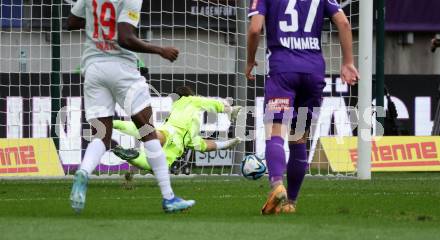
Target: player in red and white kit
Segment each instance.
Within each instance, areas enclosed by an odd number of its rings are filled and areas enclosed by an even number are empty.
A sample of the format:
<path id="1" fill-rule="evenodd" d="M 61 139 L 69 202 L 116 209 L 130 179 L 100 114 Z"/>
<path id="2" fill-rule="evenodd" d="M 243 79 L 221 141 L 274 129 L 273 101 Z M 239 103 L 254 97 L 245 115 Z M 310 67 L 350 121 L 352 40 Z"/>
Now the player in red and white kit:
<path id="1" fill-rule="evenodd" d="M 142 0 L 78 0 L 72 9 L 68 20 L 67 29 L 72 30 L 85 28 L 87 37 L 82 58 L 82 73 L 85 77 L 84 88 L 84 101 L 87 121 L 91 124 L 95 134 L 94 138 L 89 144 L 84 155 L 80 169 L 76 172 L 70 198 L 74 210 L 79 212 L 84 208 L 86 196 L 88 177 L 99 163 L 101 158 L 110 147 L 112 131 L 112 120 L 116 103 L 123 107 L 132 120 L 139 129 L 149 163 L 158 182 L 163 198 L 163 207 L 166 212 L 172 212 L 191 208 L 196 202 L 192 200 L 184 200 L 174 196 L 170 183 L 170 178 L 164 153 L 151 121 L 152 111 L 150 104 L 150 96 L 145 78 L 141 76 L 137 68 L 137 55 L 133 52 L 157 54 L 172 62 L 176 60 L 179 52 L 175 47 L 161 47 L 148 44 L 137 37 L 136 30 L 139 23 Z"/>

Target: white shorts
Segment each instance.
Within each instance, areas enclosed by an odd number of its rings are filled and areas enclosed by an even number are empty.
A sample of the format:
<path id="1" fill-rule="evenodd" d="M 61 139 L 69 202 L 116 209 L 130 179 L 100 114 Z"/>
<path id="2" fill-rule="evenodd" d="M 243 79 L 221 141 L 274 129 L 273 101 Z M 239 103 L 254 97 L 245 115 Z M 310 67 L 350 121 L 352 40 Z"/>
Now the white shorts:
<path id="1" fill-rule="evenodd" d="M 84 100 L 86 116 L 87 121 L 98 118 L 113 116 L 115 111 L 115 106 L 117 102 L 125 111 L 128 116 L 135 115 L 151 104 L 151 98 L 148 85 L 145 78 L 141 75 L 137 69 L 124 63 L 112 62 L 97 62 L 89 65 L 85 71 L 84 94 Z"/>

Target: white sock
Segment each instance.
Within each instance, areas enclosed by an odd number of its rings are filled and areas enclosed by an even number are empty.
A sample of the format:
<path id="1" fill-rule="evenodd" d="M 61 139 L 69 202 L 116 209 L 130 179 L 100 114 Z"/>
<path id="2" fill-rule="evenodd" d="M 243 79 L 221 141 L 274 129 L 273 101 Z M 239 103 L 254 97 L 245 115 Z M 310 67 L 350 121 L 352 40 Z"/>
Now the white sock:
<path id="1" fill-rule="evenodd" d="M 102 140 L 98 138 L 94 139 L 88 144 L 83 160 L 81 164 L 80 169 L 85 171 L 89 174 L 91 174 L 100 162 L 100 161 L 106 150 L 105 146 Z"/>
<path id="2" fill-rule="evenodd" d="M 168 200 L 174 198 L 174 194 L 172 188 L 171 189 L 170 177 L 165 155 L 159 140 L 155 139 L 144 143 L 145 150 L 147 157 L 148 162 L 151 167 L 158 182 L 163 198 Z"/>
<path id="3" fill-rule="evenodd" d="M 237 138 L 233 138 L 235 139 L 232 139 L 224 141 L 215 141 L 216 147 L 217 150 L 228 149 L 232 147 L 233 146 L 234 146 L 239 143 L 239 139 Z"/>

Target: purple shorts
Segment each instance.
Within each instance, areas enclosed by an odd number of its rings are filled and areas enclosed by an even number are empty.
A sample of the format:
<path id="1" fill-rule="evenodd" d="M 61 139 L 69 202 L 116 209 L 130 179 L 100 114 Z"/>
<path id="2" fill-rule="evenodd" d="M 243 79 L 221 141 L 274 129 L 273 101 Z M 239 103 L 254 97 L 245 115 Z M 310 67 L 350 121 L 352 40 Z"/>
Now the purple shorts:
<path id="1" fill-rule="evenodd" d="M 305 121 L 307 130 L 310 126 L 312 117 L 313 109 L 321 106 L 323 90 L 326 84 L 324 79 L 324 75 L 319 74 L 301 73 L 281 73 L 272 76 L 268 76 L 265 83 L 265 114 L 264 119 L 265 123 L 275 122 L 276 123 L 288 123 L 292 118 L 292 127 L 297 121 L 298 116 L 300 121 Z"/>

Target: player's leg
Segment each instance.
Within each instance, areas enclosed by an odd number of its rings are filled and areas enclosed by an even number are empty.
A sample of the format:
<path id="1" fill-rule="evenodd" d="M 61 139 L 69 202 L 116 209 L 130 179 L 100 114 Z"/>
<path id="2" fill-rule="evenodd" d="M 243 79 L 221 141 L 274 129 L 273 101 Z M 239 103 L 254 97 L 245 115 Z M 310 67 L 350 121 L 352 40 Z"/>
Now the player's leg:
<path id="1" fill-rule="evenodd" d="M 196 202 L 192 200 L 186 201 L 182 199 L 175 197 L 171 186 L 169 173 L 165 155 L 159 140 L 152 122 L 152 109 L 150 105 L 151 98 L 149 92 L 148 86 L 145 79 L 139 73 L 136 69 L 120 63 L 120 75 L 121 81 L 118 82 L 118 86 L 114 90 L 114 95 L 117 96 L 117 101 L 131 117 L 134 123 L 139 130 L 140 139 L 143 143 L 149 165 L 151 166 L 159 186 L 163 199 L 163 207 L 166 212 L 172 212 L 186 209 L 192 207 Z"/>
<path id="2" fill-rule="evenodd" d="M 87 121 L 92 125 L 92 132 L 94 136 L 93 140 L 88 145 L 79 169 L 75 174 L 74 181 L 70 197 L 72 207 L 75 211 L 80 212 L 84 208 L 85 204 L 87 188 L 88 177 L 94 170 L 99 163 L 103 155 L 108 149 L 110 145 L 112 129 L 112 117 L 114 112 L 115 102 L 110 91 L 106 87 L 104 83 L 102 82 L 105 77 L 99 69 L 105 67 L 101 64 L 96 63 L 89 66 L 85 73 L 84 93 L 84 97 L 86 116 Z"/>
<path id="3" fill-rule="evenodd" d="M 123 160 L 127 161 L 129 164 L 143 170 L 148 171 L 152 171 L 151 166 L 149 165 L 145 151 L 143 147 L 139 148 L 140 149 L 134 148 L 123 148 L 123 147 L 119 145 L 112 149 L 113 153 L 117 156 Z"/>
<path id="4" fill-rule="evenodd" d="M 286 190 L 283 183 L 283 176 L 286 170 L 286 163 L 284 147 L 284 137 L 287 132 L 288 126 L 287 124 L 279 123 L 275 123 L 271 124 L 265 124 L 266 132 L 266 145 L 265 156 L 269 174 L 269 178 L 271 189 L 267 200 L 262 209 L 262 214 L 276 214 L 280 212 L 282 205 L 287 199 L 287 195 Z"/>
<path id="5" fill-rule="evenodd" d="M 124 148 L 118 144 L 112 151 L 115 155 L 122 159 L 126 161 L 130 164 L 140 169 L 147 171 L 152 172 L 152 169 L 148 161 L 145 151 L 144 147 L 142 145 L 139 149 L 135 148 Z M 173 143 L 167 143 L 167 136 L 161 131 L 156 131 L 156 134 L 166 155 L 168 165 L 170 166 L 179 155 L 176 155 L 174 150 L 175 150 L 173 146 L 169 145 Z M 137 134 L 138 134 L 137 128 L 136 130 Z M 135 127 L 134 123 L 133 124 Z"/>
<path id="6" fill-rule="evenodd" d="M 91 174 L 99 163 L 101 158 L 104 153 L 110 149 L 111 142 L 112 128 L 112 116 L 107 117 L 102 117 L 97 119 L 93 119 L 89 120 L 92 129 L 92 133 L 94 136 L 93 140 L 89 143 L 86 149 L 83 160 L 80 167 L 80 170 L 83 170 L 89 174 Z"/>
<path id="7" fill-rule="evenodd" d="M 132 121 L 114 120 L 113 121 L 113 128 L 123 133 L 136 138 L 136 139 L 140 139 L 139 132 L 136 126 Z"/>
<path id="8" fill-rule="evenodd" d="M 185 200 L 175 197 L 171 186 L 169 170 L 165 155 L 159 140 L 157 138 L 156 132 L 153 125 L 150 121 L 152 115 L 152 111 L 151 107 L 147 107 L 140 112 L 132 116 L 133 121 L 140 130 L 141 139 L 144 143 L 144 147 L 146 152 L 148 162 L 151 167 L 158 182 L 163 198 L 163 207 L 166 212 L 174 212 L 190 208 L 195 204 L 194 200 Z"/>
<path id="9" fill-rule="evenodd" d="M 166 159 L 159 140 L 157 139 L 157 135 L 153 125 L 150 121 L 152 114 L 152 108 L 149 106 L 132 116 L 132 119 L 134 123 L 139 130 L 140 134 L 140 140 L 144 143 L 144 147 L 147 156 L 147 160 L 150 164 L 158 182 L 164 199 L 172 199 L 174 196 L 171 186 L 168 172 L 168 168 L 166 164 Z"/>
<path id="10" fill-rule="evenodd" d="M 289 147 L 290 153 L 288 162 L 287 167 L 287 187 L 288 201 L 283 205 L 282 212 L 287 213 L 294 213 L 296 210 L 296 203 L 298 194 L 302 184 L 303 180 L 308 169 L 308 164 L 306 144 L 307 139 L 308 135 L 308 129 L 301 139 L 294 141 L 289 141 Z M 293 131 L 291 134 L 294 135 Z M 291 130 L 294 131 L 294 129 Z"/>
<path id="11" fill-rule="evenodd" d="M 112 150 L 113 153 L 120 158 L 139 168 L 146 170 L 151 170 L 151 168 L 146 169 L 148 164 L 145 156 L 146 156 L 142 146 L 140 149 L 134 148 L 125 148 L 119 145 L 115 146 Z M 120 132 L 136 138 L 136 139 L 140 139 L 139 131 L 135 124 L 131 121 L 113 120 L 113 128 Z M 160 131 L 156 131 L 156 134 L 163 147 L 166 141 L 166 136 Z"/>
<path id="12" fill-rule="evenodd" d="M 287 178 L 288 186 L 287 191 L 289 200 L 282 211 L 290 213 L 295 212 L 297 198 L 305 175 L 308 169 L 307 145 L 307 140 L 313 115 L 313 108 L 320 107 L 322 100 L 322 92 L 325 85 L 324 77 L 320 75 L 304 74 L 301 83 L 301 88 L 296 97 L 295 104 L 296 112 L 300 112 L 292 124 L 292 130 L 289 139 L 293 136 L 300 135 L 299 139 L 294 138 L 289 140 L 290 155 L 287 167 Z M 297 109 L 303 107 L 303 111 Z"/>
<path id="13" fill-rule="evenodd" d="M 148 171 L 152 171 L 151 167 L 148 162 L 144 148 L 142 145 L 139 149 L 135 148 L 125 148 L 119 145 L 112 149 L 112 152 L 121 159 L 126 161 L 132 165 L 140 169 Z M 134 137 L 137 139 L 140 139 L 139 131 L 133 121 L 129 121 L 113 120 L 113 128 L 121 132 Z M 156 131 L 156 134 L 162 147 L 166 141 L 166 136 L 159 131 Z"/>
<path id="14" fill-rule="evenodd" d="M 75 173 L 74 180 L 70 197 L 72 207 L 77 213 L 81 212 L 85 205 L 88 181 L 88 177 L 94 170 L 99 163 L 102 157 L 107 150 L 109 150 L 111 142 L 112 124 L 112 117 L 102 117 L 104 118 L 93 119 L 89 121 L 92 126 L 92 131 L 95 137 L 88 145 L 85 152 L 82 163 L 81 164 L 79 170 Z"/>
<path id="15" fill-rule="evenodd" d="M 142 145 L 139 149 L 135 148 L 124 148 L 118 144 L 116 147 L 112 149 L 112 152 L 121 159 L 126 161 L 130 164 L 140 169 L 148 171 L 152 171 L 151 167 L 148 162 L 146 153 Z M 140 139 L 139 132 L 135 124 L 131 121 L 126 121 L 114 120 L 113 123 L 113 128 L 118 130 L 123 133 L 125 133 L 138 139 Z M 166 152 L 166 147 L 165 145 L 167 141 L 167 135 L 160 130 L 156 130 L 156 134 L 167 157 L 167 161 L 169 165 L 171 165 L 170 161 Z"/>
<path id="16" fill-rule="evenodd" d="M 262 209 L 262 214 L 275 214 L 280 212 L 282 205 L 287 198 L 286 190 L 283 184 L 283 176 L 286 170 L 286 163 L 284 147 L 284 138 L 289 128 L 289 124 L 293 114 L 293 102 L 295 98 L 295 88 L 298 81 L 297 74 L 289 75 L 278 74 L 270 77 L 266 80 L 265 93 L 265 114 L 264 118 L 266 133 L 266 149 L 265 154 L 269 175 L 270 184 L 272 189 L 267 200 Z"/>
<path id="17" fill-rule="evenodd" d="M 135 124 L 131 121 L 114 120 L 113 123 L 113 128 L 119 131 L 128 135 L 137 138 L 135 139 L 140 139 L 139 133 L 138 129 Z M 166 136 L 160 131 L 156 131 L 156 134 L 162 146 L 163 146 L 166 141 Z"/>

